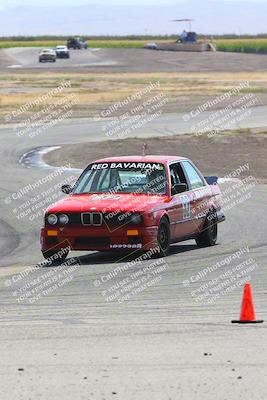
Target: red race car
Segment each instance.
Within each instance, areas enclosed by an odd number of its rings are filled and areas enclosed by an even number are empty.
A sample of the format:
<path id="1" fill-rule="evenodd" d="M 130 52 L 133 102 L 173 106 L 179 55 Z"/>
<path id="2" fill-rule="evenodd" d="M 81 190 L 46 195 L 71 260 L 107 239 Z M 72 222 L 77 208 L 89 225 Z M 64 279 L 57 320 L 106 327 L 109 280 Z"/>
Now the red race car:
<path id="1" fill-rule="evenodd" d="M 190 239 L 195 239 L 198 246 L 202 247 L 215 245 L 217 238 L 217 224 L 225 219 L 220 203 L 221 193 L 215 176 L 205 178 L 191 161 L 183 157 L 165 156 L 128 156 L 102 159 L 91 163 L 83 172 L 74 186 L 63 185 L 62 190 L 68 197 L 50 206 L 45 213 L 44 226 L 41 231 L 41 240 L 42 252 L 45 258 L 51 258 L 57 253 L 61 259 L 65 258 L 70 250 L 128 251 L 145 250 L 156 248 L 159 255 L 163 256 L 168 254 L 171 243 L 179 242 Z"/>

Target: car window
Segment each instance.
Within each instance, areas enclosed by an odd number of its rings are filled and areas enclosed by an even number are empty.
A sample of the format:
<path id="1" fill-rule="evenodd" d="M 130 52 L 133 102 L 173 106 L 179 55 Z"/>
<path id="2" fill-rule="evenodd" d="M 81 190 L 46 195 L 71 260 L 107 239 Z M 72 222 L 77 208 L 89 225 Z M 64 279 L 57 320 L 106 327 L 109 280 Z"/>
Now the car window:
<path id="1" fill-rule="evenodd" d="M 173 187 L 175 184 L 179 184 L 180 182 L 179 176 L 177 174 L 176 169 L 174 165 L 173 164 L 170 168 L 171 184 Z"/>
<path id="2" fill-rule="evenodd" d="M 180 163 L 173 163 L 175 164 L 171 164 L 169 168 L 170 168 L 171 184 L 172 190 L 175 184 L 186 184 L 187 186 L 187 181 L 183 170 Z M 183 191 L 186 191 L 186 187 L 185 190 Z"/>
<path id="3" fill-rule="evenodd" d="M 191 188 L 192 189 L 194 189 L 205 186 L 203 178 L 201 176 L 192 164 L 188 161 L 183 161 L 182 164 L 184 168 L 188 178 Z"/>
<path id="4" fill-rule="evenodd" d="M 166 194 L 167 190 L 166 174 L 164 165 L 157 163 L 137 163 L 131 162 L 119 163 L 113 162 L 115 163 L 100 163 L 92 164 L 86 169 L 78 180 L 73 191 L 74 194 L 90 193 L 106 193 L 110 192 L 115 193 L 135 193 Z"/>

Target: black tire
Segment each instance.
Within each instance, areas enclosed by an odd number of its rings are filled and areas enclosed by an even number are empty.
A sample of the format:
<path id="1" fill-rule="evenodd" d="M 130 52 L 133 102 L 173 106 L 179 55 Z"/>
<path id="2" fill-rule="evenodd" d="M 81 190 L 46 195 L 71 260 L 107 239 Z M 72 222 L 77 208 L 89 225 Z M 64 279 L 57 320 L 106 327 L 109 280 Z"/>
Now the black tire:
<path id="1" fill-rule="evenodd" d="M 215 212 L 210 212 L 207 216 L 202 230 L 198 237 L 196 239 L 196 244 L 200 247 L 205 247 L 214 246 L 216 243 L 217 239 L 218 225 L 216 212 L 214 211 Z"/>
<path id="2" fill-rule="evenodd" d="M 57 250 L 49 250 L 47 251 L 42 251 L 43 256 L 46 260 L 51 259 L 51 264 L 55 264 L 61 262 L 65 260 L 69 252 L 67 251 L 64 252 L 64 254 L 59 254 L 60 250 L 56 251 Z M 56 259 L 56 254 L 58 255 Z"/>
<path id="3" fill-rule="evenodd" d="M 168 255 L 170 248 L 170 225 L 168 219 L 165 217 L 163 217 L 160 222 L 158 228 L 157 241 L 159 248 L 159 256 L 164 257 Z"/>

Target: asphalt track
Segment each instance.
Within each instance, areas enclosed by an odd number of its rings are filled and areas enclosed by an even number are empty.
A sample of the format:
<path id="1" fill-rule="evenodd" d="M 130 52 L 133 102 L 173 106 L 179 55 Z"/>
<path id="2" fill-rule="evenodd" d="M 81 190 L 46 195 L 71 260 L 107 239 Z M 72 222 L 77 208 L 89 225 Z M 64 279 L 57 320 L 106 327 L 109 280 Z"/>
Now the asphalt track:
<path id="1" fill-rule="evenodd" d="M 259 185 L 253 189 L 251 198 L 232 208 L 226 213 L 227 221 L 219 226 L 218 246 L 206 249 L 198 249 L 193 241 L 173 246 L 171 255 L 163 261 L 164 269 L 158 282 L 123 303 L 107 301 L 103 293 L 107 286 L 95 284 L 116 267 L 125 265 L 128 260 L 123 260 L 103 254 L 89 253 L 80 258 L 80 266 L 73 274 L 73 279 L 67 284 L 32 304 L 25 302 L 18 303 L 15 296 L 21 286 L 12 283 L 12 276 L 41 261 L 39 249 L 39 229 L 42 223 L 41 215 L 31 222 L 28 217 L 17 219 L 14 209 L 50 187 L 49 183 L 43 184 L 39 189 L 30 191 L 17 200 L 12 200 L 12 194 L 46 176 L 50 171 L 22 166 L 18 161 L 24 153 L 35 147 L 67 143 L 92 141 L 105 139 L 101 129 L 101 121 L 96 122 L 86 120 L 68 122 L 56 126 L 34 138 L 17 137 L 12 127 L 2 126 L 0 130 L 1 140 L 0 158 L 1 170 L 1 221 L 0 228 L 1 252 L 0 287 L 1 293 L 0 356 L 1 397 L 7 399 L 95 399 L 99 400 L 115 398 L 124 400 L 141 399 L 173 400 L 178 399 L 215 399 L 222 400 L 250 398 L 257 400 L 267 399 L 266 381 L 267 373 L 266 324 L 242 326 L 230 324 L 231 319 L 238 318 L 242 293 L 242 286 L 218 299 L 214 304 L 200 305 L 190 293 L 200 285 L 194 282 L 188 287 L 182 284 L 203 269 L 213 265 L 246 246 L 250 248 L 250 255 L 242 255 L 242 260 L 252 256 L 258 265 L 251 274 L 258 316 L 266 319 L 267 310 L 266 301 L 266 233 L 267 213 L 266 186 Z M 155 121 L 134 134 L 142 137 L 155 134 L 183 133 L 189 128 L 180 116 L 170 115 Z M 113 285 L 156 260 L 149 260 L 130 268 L 112 280 Z M 56 273 L 58 267 L 43 267 L 34 272 L 35 279 L 48 271 Z M 61 181 L 78 172 L 69 171 L 53 182 Z M 210 274 L 200 279 L 202 285 L 215 275 Z M 258 123 L 254 113 L 246 124 Z M 263 118 L 264 110 L 256 110 L 260 114 Z"/>
<path id="2" fill-rule="evenodd" d="M 61 71 L 66 72 L 75 68 L 75 71 L 118 72 L 198 72 L 249 72 L 264 71 L 267 67 L 267 55 L 243 54 L 238 53 L 210 52 L 196 53 L 186 52 L 154 51 L 142 49 L 104 49 L 70 50 L 70 59 L 58 59 L 56 63 L 38 63 L 38 54 L 40 49 L 36 48 L 12 48 L 10 49 L 0 50 L 0 70 L 19 71 L 23 72 L 30 71 Z"/>

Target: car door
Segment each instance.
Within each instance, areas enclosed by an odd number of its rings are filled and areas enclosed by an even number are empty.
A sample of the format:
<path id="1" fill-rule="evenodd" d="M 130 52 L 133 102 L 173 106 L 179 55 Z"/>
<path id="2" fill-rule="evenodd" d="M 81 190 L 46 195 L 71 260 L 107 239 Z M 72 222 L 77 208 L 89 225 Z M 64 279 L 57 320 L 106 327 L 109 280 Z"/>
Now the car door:
<path id="1" fill-rule="evenodd" d="M 198 170 L 189 160 L 181 161 L 181 165 L 184 171 L 188 184 L 189 191 L 188 194 L 190 205 L 190 218 L 191 222 L 190 225 L 190 229 L 191 233 L 198 233 L 201 229 L 207 213 L 207 205 L 209 200 L 210 194 L 209 188 L 206 184 L 205 180 L 201 173 Z"/>
<path id="2" fill-rule="evenodd" d="M 190 235 L 193 229 L 191 218 L 190 197 L 188 190 L 188 183 L 186 176 L 180 162 L 176 162 L 169 165 L 169 170 L 171 181 L 172 196 L 172 200 L 168 211 L 170 218 L 172 237 L 177 240 L 184 238 Z M 177 193 L 173 192 L 174 184 L 186 184 L 187 187 L 183 193 Z"/>

